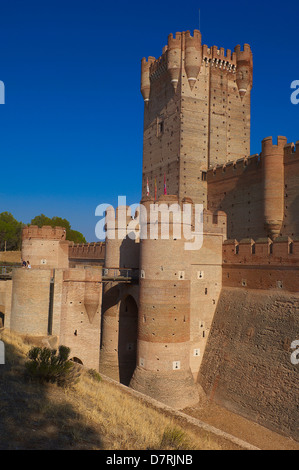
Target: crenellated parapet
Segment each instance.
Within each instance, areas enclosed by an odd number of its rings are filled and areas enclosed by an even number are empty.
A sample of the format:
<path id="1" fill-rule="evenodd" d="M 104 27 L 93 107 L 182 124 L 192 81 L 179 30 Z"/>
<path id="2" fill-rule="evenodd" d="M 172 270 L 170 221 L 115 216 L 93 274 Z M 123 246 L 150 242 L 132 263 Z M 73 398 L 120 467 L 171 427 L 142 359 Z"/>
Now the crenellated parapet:
<path id="1" fill-rule="evenodd" d="M 250 238 L 241 240 L 228 240 L 223 243 L 223 261 L 224 265 L 235 265 L 250 266 L 254 265 L 265 266 L 299 266 L 299 238 L 289 237 L 278 237 L 274 241 L 269 238 L 257 239 L 255 240 Z"/>
<path id="2" fill-rule="evenodd" d="M 208 66 L 226 70 L 232 73 L 236 73 L 237 66 L 236 53 L 228 49 L 227 48 L 226 52 L 224 48 L 219 48 L 216 46 L 208 47 L 207 45 L 203 45 L 202 53 L 203 59 L 203 63 L 207 68 Z"/>
<path id="3" fill-rule="evenodd" d="M 32 268 L 46 269 L 65 268 L 69 266 L 68 254 L 70 242 L 66 240 L 66 229 L 62 227 L 58 227 L 44 226 L 40 228 L 37 226 L 29 226 L 23 228 L 22 235 L 22 247 L 21 254 L 22 260 L 29 261 Z"/>
<path id="4" fill-rule="evenodd" d="M 225 212 L 208 210 L 201 205 L 194 204 L 191 198 L 186 197 L 182 199 L 175 195 L 162 195 L 155 202 L 154 198 L 146 197 L 141 202 L 145 212 L 141 212 L 140 222 L 141 228 L 141 237 L 150 237 L 155 231 L 157 238 L 167 234 L 172 237 L 178 236 L 183 239 L 185 233 L 193 232 L 199 228 L 204 233 L 217 233 L 226 236 L 227 224 L 227 216 Z"/>
<path id="5" fill-rule="evenodd" d="M 274 289 L 283 290 L 291 292 L 297 292 L 299 279 L 299 238 L 289 237 L 280 237 L 273 241 L 269 238 L 261 239 L 228 240 L 223 245 L 223 287 L 235 287 L 247 289 L 255 289 L 269 291 Z"/>
<path id="6" fill-rule="evenodd" d="M 297 141 L 296 144 L 292 143 L 287 144 L 284 148 L 284 164 L 287 164 L 295 162 L 299 160 L 299 141 Z"/>
<path id="7" fill-rule="evenodd" d="M 105 255 L 105 242 L 95 242 L 97 243 L 79 244 L 69 244 L 69 259 L 81 259 L 79 258 L 88 259 L 94 259 L 92 260 L 100 259 L 98 260 L 104 259 Z"/>
<path id="8" fill-rule="evenodd" d="M 248 172 L 249 168 L 254 170 L 261 168 L 261 159 L 260 154 L 255 154 L 250 156 L 238 159 L 238 160 L 226 162 L 225 164 L 218 165 L 208 170 L 207 174 L 207 178 L 208 182 L 215 182 L 220 181 L 234 177 L 242 175 L 246 170 Z"/>
<path id="9" fill-rule="evenodd" d="M 242 51 L 240 45 L 236 46 L 235 51 L 237 63 L 237 84 L 241 98 L 243 98 L 247 92 L 251 90 L 253 81 L 253 58 L 250 46 L 246 43 Z"/>
<path id="10" fill-rule="evenodd" d="M 38 239 L 59 240 L 66 240 L 66 229 L 62 227 L 58 227 L 44 226 L 40 227 L 32 225 L 23 228 L 22 233 L 22 240 L 29 239 Z"/>
<path id="11" fill-rule="evenodd" d="M 167 72 L 171 83 L 176 91 L 182 72 L 185 71 L 191 90 L 193 89 L 202 66 L 223 70 L 233 74 L 237 74 L 237 83 L 241 99 L 252 88 L 253 68 L 253 58 L 250 46 L 246 43 L 242 50 L 240 45 L 236 46 L 234 52 L 229 49 L 219 48 L 216 46 L 209 47 L 206 45 L 202 45 L 202 37 L 199 30 L 194 30 L 193 35 L 189 31 L 181 32 L 177 32 L 174 36 L 171 32 L 168 37 L 168 43 L 163 49 L 162 55 L 157 59 L 151 56 L 147 60 L 144 57 L 141 62 L 141 91 L 146 104 L 150 98 L 150 87 L 152 82 L 158 79 Z"/>

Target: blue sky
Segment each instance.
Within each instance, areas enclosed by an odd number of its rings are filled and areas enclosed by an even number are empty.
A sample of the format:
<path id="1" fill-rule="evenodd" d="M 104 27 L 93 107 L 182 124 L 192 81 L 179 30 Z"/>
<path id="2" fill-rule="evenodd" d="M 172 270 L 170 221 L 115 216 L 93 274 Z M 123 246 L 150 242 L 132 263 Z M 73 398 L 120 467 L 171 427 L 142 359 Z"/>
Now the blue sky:
<path id="1" fill-rule="evenodd" d="M 40 213 L 67 218 L 74 229 L 82 232 L 88 241 L 96 241 L 94 230 L 98 218 L 94 216 L 97 205 L 107 203 L 117 206 L 117 195 L 126 195 L 128 204 L 139 202 L 141 192 L 143 112 L 143 102 L 140 90 L 140 64 L 142 57 L 159 56 L 170 32 L 198 29 L 200 8 L 200 25 L 204 44 L 232 49 L 238 44 L 250 43 L 254 56 L 254 87 L 252 93 L 251 154 L 260 152 L 262 139 L 270 135 L 285 135 L 291 143 L 299 140 L 299 106 L 290 104 L 291 82 L 299 79 L 298 38 L 299 0 L 280 2 L 248 0 L 181 1 L 121 2 L 104 2 L 93 0 L 0 0 L 0 80 L 5 83 L 6 103 L 0 106 L 0 161 L 1 167 L 0 212 L 8 211 L 25 224 Z"/>

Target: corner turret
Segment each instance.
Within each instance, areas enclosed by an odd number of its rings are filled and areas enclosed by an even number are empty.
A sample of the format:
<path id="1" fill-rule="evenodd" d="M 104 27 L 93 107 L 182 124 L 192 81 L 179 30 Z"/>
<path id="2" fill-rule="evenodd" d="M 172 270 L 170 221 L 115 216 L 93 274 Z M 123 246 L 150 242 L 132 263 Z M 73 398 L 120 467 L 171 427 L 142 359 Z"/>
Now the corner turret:
<path id="1" fill-rule="evenodd" d="M 244 50 L 242 51 L 240 45 L 236 46 L 235 50 L 237 62 L 237 84 L 241 98 L 243 98 L 247 92 L 252 89 L 253 75 L 253 58 L 251 49 L 249 44 L 244 44 Z"/>

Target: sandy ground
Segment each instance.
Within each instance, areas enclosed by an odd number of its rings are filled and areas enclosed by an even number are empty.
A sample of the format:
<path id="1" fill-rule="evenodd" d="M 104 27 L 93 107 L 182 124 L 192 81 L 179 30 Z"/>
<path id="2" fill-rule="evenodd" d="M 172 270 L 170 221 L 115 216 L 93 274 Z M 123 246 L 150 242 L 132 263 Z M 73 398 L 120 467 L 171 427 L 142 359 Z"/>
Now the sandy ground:
<path id="1" fill-rule="evenodd" d="M 208 401 L 203 407 L 194 407 L 183 410 L 184 413 L 202 421 L 232 435 L 262 450 L 299 450 L 299 442 L 293 440 L 289 438 L 280 435 L 260 425 L 235 414 L 216 404 Z"/>

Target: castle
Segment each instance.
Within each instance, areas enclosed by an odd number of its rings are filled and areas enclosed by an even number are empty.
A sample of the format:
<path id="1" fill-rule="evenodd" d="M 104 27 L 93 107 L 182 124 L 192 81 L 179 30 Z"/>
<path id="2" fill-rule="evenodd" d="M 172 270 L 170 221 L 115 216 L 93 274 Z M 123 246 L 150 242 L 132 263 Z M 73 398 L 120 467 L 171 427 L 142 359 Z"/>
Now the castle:
<path id="1" fill-rule="evenodd" d="M 30 261 L 32 269 L 15 268 L 11 280 L 0 281 L 0 311 L 4 313 L 5 327 L 53 346 L 61 343 L 70 347 L 73 360 L 80 363 L 177 409 L 182 409 L 198 404 L 201 393 L 231 410 L 280 433 L 298 439 L 298 367 L 291 362 L 291 344 L 299 335 L 298 309 L 299 263 L 299 145 L 288 144 L 286 138 L 279 136 L 275 143 L 271 136 L 263 140 L 260 155 L 250 155 L 250 108 L 253 79 L 253 60 L 250 45 L 236 46 L 233 51 L 202 45 L 201 33 L 197 30 L 191 35 L 189 31 L 170 35 L 160 58 L 141 59 L 141 91 L 144 101 L 144 143 L 141 205 L 146 208 L 153 206 L 157 210 L 156 237 L 140 237 L 140 232 L 149 232 L 149 220 L 139 221 L 136 237 L 127 236 L 128 228 L 134 219 L 128 208 L 107 209 L 107 238 L 105 243 L 74 245 L 66 241 L 65 229 L 59 228 L 27 226 L 23 231 L 22 258 Z M 199 249 L 186 251 L 184 233 L 196 225 L 196 205 L 202 205 L 202 243 Z M 182 215 L 185 207 L 190 208 L 191 220 L 172 217 L 169 238 L 161 237 L 164 221 L 163 216 L 175 204 Z M 112 226 L 118 236 L 108 236 Z"/>

